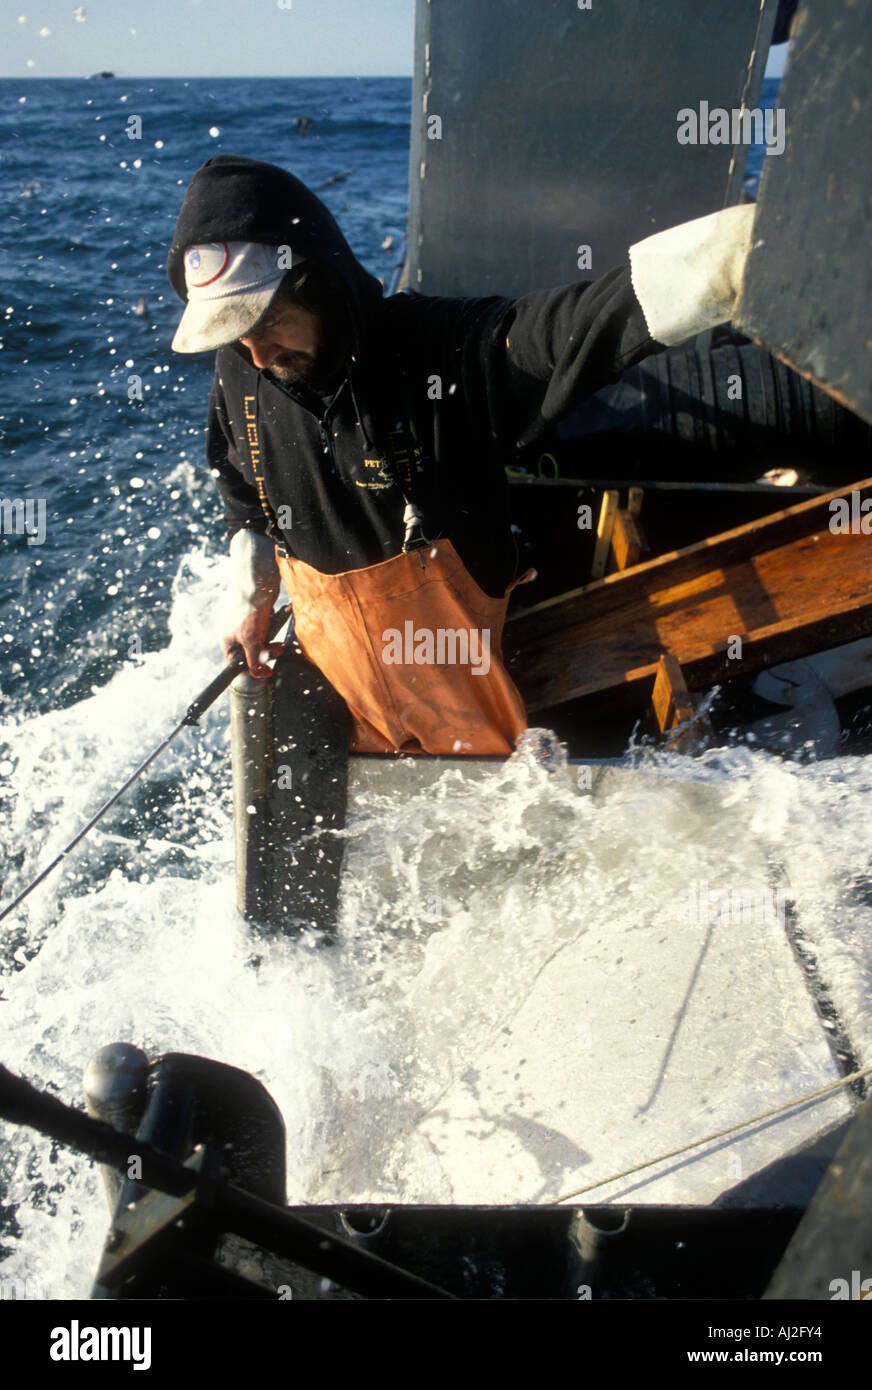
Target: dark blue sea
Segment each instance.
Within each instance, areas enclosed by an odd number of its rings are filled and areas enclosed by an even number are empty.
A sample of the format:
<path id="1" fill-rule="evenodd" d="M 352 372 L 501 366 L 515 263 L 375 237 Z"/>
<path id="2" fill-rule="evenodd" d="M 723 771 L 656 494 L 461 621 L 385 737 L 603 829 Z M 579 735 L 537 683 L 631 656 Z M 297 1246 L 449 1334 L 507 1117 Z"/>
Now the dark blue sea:
<path id="1" fill-rule="evenodd" d="M 286 80 L 47 80 L 0 84 L 0 178 L 3 196 L 2 275 L 2 383 L 3 497 L 46 500 L 46 534 L 40 547 L 4 535 L 0 626 L 2 699 L 15 711 L 56 708 L 102 682 L 127 658 L 126 634 L 138 634 L 144 651 L 166 644 L 170 587 L 180 559 L 190 547 L 215 546 L 220 536 L 210 482 L 201 465 L 205 403 L 210 379 L 210 358 L 180 359 L 169 348 L 181 307 L 164 274 L 165 257 L 184 190 L 192 174 L 207 158 L 222 152 L 250 155 L 288 168 L 316 190 L 337 174 L 348 176 L 322 192 L 355 252 L 373 273 L 388 279 L 404 238 L 407 206 L 410 79 Z M 144 400 L 128 400 L 128 378 L 142 377 Z M 292 132 L 297 116 L 311 117 L 307 138 Z M 141 117 L 141 139 L 128 138 L 132 115 Z M 132 311 L 141 299 L 148 307 L 142 318 Z"/>

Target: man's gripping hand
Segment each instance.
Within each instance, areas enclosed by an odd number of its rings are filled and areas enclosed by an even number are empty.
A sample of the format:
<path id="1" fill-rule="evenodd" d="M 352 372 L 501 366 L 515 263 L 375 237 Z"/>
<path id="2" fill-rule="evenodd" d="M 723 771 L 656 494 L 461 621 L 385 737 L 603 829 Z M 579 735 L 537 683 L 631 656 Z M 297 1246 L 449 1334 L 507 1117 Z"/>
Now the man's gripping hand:
<path id="1" fill-rule="evenodd" d="M 275 546 L 267 537 L 249 530 L 240 530 L 231 538 L 232 585 L 231 602 L 222 622 L 221 645 L 226 661 L 231 661 L 243 651 L 250 675 L 260 678 L 270 677 L 271 669 L 265 662 L 281 653 L 282 645 L 268 643 L 268 632 L 280 583 L 275 557 Z"/>
<path id="2" fill-rule="evenodd" d="M 267 635 L 273 612 L 273 605 L 265 605 L 250 611 L 229 631 L 221 639 L 222 650 L 228 662 L 234 660 L 240 652 L 244 652 L 249 673 L 257 678 L 268 678 L 272 673 L 270 666 L 266 664 L 266 659 L 278 656 L 283 648 L 281 643 L 269 643 Z"/>

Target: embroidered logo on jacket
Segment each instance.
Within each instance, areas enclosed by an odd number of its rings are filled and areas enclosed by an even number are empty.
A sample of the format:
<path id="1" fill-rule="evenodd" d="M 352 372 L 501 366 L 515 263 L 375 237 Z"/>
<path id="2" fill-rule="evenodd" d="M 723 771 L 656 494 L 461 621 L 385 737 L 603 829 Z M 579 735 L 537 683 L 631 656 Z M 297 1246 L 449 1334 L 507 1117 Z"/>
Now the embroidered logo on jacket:
<path id="1" fill-rule="evenodd" d="M 356 486 L 370 490 L 384 490 L 395 486 L 397 481 L 390 461 L 384 457 L 368 458 L 363 459 L 365 468 L 371 471 L 362 479 L 355 479 Z M 412 462 L 411 467 L 416 474 L 420 474 L 424 466 L 424 452 L 422 446 L 416 445 L 412 450 Z M 408 462 L 408 454 L 404 453 L 396 461 L 408 486 L 411 478 Z"/>
<path id="2" fill-rule="evenodd" d="M 370 490 L 385 490 L 394 486 L 394 480 L 391 474 L 389 464 L 385 458 L 364 458 L 364 466 L 369 472 L 361 479 L 355 479 L 356 486 Z"/>

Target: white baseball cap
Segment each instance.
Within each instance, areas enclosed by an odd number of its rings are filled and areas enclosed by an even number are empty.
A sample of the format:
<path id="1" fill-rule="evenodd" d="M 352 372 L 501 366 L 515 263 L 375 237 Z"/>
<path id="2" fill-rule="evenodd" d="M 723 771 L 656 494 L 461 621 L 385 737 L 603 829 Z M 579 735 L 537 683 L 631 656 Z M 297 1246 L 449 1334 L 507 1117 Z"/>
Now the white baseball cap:
<path id="1" fill-rule="evenodd" d="M 188 302 L 172 343 L 173 351 L 190 353 L 213 349 L 232 343 L 252 329 L 266 311 L 286 271 L 304 260 L 287 246 L 278 247 L 246 242 L 229 242 L 192 245 L 185 250 L 184 263 Z"/>

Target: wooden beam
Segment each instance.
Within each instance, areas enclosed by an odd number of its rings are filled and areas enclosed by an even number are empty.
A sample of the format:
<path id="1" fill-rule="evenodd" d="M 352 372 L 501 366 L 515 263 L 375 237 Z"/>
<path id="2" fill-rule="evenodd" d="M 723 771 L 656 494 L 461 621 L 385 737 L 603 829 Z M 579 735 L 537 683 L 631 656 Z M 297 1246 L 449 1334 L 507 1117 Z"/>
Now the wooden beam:
<path id="1" fill-rule="evenodd" d="M 504 648 L 530 712 L 540 713 L 600 695 L 605 701 L 624 694 L 641 707 L 648 699 L 661 654 L 673 653 L 691 690 L 702 690 L 716 682 L 872 633 L 872 537 L 858 528 L 845 534 L 830 530 L 830 502 L 854 494 L 854 516 L 872 495 L 872 478 L 613 575 L 519 613 L 505 624 Z"/>
<path id="2" fill-rule="evenodd" d="M 597 537 L 591 569 L 592 580 L 600 579 L 605 573 L 612 540 L 613 527 L 617 516 L 619 495 L 616 490 L 606 490 L 603 495 L 597 529 Z"/>
<path id="3" fill-rule="evenodd" d="M 636 566 L 650 553 L 646 538 L 639 521 L 643 497 L 643 490 L 637 487 L 629 489 L 629 494 L 627 507 L 618 509 L 615 516 L 611 546 L 615 568 L 620 571 Z"/>
<path id="4" fill-rule="evenodd" d="M 681 666 L 672 653 L 663 653 L 657 666 L 651 703 L 661 732 L 672 734 L 667 743 L 670 752 L 695 753 L 709 745 L 713 731 L 707 716 L 698 711 L 699 698 L 688 691 Z"/>
<path id="5" fill-rule="evenodd" d="M 661 732 L 670 730 L 683 720 L 693 718 L 694 710 L 679 662 L 672 653 L 665 653 L 660 659 L 657 669 L 652 697 L 652 705 Z"/>

